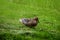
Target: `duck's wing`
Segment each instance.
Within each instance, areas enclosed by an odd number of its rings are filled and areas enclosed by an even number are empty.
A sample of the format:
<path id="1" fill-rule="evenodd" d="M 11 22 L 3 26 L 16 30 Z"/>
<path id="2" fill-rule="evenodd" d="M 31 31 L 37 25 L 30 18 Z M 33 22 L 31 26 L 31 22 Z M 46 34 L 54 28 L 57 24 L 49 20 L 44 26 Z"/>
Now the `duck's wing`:
<path id="1" fill-rule="evenodd" d="M 23 18 L 19 20 L 21 23 L 26 24 L 30 21 L 30 19 L 24 18 Z"/>

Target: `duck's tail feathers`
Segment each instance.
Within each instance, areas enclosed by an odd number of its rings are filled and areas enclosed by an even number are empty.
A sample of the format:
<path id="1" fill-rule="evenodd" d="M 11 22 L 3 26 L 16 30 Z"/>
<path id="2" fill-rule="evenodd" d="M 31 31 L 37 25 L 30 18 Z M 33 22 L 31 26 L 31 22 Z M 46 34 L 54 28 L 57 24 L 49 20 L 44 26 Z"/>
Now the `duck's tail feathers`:
<path id="1" fill-rule="evenodd" d="M 18 21 L 22 23 L 22 19 L 18 19 L 20 20 Z"/>

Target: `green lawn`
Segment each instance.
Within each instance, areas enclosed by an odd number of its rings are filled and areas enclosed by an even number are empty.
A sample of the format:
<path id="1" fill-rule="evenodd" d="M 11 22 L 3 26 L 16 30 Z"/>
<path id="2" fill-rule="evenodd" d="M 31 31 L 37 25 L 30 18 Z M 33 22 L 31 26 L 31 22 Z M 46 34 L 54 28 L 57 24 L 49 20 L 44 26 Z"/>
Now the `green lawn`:
<path id="1" fill-rule="evenodd" d="M 0 40 L 60 40 L 60 0 L 0 0 Z M 39 20 L 39 22 L 35 29 L 27 27 L 23 25 L 19 22 L 19 19 L 24 17 L 29 18 L 35 17 L 33 16 L 38 16 Z"/>

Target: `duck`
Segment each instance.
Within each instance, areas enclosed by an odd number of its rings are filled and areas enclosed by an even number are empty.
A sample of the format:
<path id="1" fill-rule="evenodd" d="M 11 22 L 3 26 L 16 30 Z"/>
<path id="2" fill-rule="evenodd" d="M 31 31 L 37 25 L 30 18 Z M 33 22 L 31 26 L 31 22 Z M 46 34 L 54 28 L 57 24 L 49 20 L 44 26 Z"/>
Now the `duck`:
<path id="1" fill-rule="evenodd" d="M 38 23 L 39 22 L 38 17 L 33 17 L 35 18 L 23 18 L 19 19 L 19 23 L 20 22 L 26 26 L 31 27 L 36 27 Z"/>

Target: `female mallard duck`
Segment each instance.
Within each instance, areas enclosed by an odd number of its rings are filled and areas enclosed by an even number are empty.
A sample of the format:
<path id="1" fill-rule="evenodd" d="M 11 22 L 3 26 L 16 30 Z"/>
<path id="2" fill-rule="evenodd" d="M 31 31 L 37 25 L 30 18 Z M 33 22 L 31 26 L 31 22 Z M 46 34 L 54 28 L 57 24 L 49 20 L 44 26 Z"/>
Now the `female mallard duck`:
<path id="1" fill-rule="evenodd" d="M 26 26 L 31 27 L 35 27 L 38 23 L 39 19 L 38 21 L 38 17 L 33 17 L 35 18 L 23 18 L 19 20 L 20 22 Z"/>

